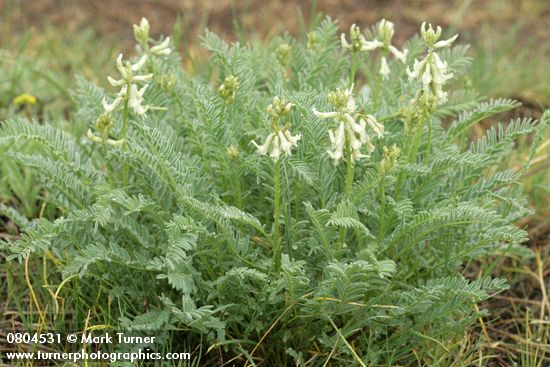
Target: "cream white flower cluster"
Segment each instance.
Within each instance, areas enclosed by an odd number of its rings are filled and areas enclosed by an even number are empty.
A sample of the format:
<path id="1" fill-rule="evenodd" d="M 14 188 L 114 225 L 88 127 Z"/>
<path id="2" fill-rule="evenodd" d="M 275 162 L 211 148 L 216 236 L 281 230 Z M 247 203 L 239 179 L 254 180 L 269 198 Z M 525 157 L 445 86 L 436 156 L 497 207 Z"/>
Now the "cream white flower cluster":
<path id="1" fill-rule="evenodd" d="M 121 88 L 113 101 L 109 102 L 104 98 L 102 102 L 104 110 L 104 116 L 110 118 L 111 114 L 119 107 L 125 103 L 128 103 L 128 107 L 132 108 L 137 115 L 144 116 L 150 106 L 143 106 L 143 96 L 148 85 L 144 85 L 140 90 L 136 84 L 148 82 L 152 79 L 153 74 L 139 75 L 135 75 L 144 65 L 147 60 L 147 56 L 143 55 L 137 62 L 133 64 L 128 61 L 123 65 L 122 54 L 119 54 L 116 60 L 116 67 L 121 76 L 120 80 L 115 79 L 110 76 L 107 77 L 108 82 L 113 86 Z M 102 133 L 102 137 L 96 135 L 89 129 L 87 135 L 90 140 L 99 143 L 107 143 L 113 146 L 118 146 L 122 144 L 123 140 L 116 140 L 106 139 L 105 134 Z"/>
<path id="2" fill-rule="evenodd" d="M 107 77 L 108 81 L 112 86 L 121 87 L 114 100 L 109 103 L 105 98 L 103 101 L 103 106 L 106 113 L 111 113 L 127 100 L 128 100 L 128 106 L 133 109 L 136 114 L 143 116 L 147 111 L 149 107 L 142 105 L 143 101 L 143 96 L 148 86 L 147 84 L 140 89 L 138 89 L 138 83 L 145 83 L 151 80 L 154 74 L 139 75 L 135 75 L 145 64 L 148 56 L 144 55 L 135 64 L 131 64 L 128 60 L 124 65 L 122 59 L 123 55 L 119 54 L 116 61 L 116 67 L 121 76 L 118 80 L 113 78 L 110 76 Z"/>
<path id="3" fill-rule="evenodd" d="M 458 34 L 446 40 L 439 41 L 442 31 L 441 27 L 438 26 L 434 32 L 431 23 L 427 30 L 425 21 L 421 27 L 421 34 L 427 44 L 428 52 L 424 59 L 420 61 L 415 59 L 412 72 L 408 67 L 407 72 L 410 81 L 420 77 L 423 85 L 423 91 L 427 94 L 432 94 L 436 97 L 439 104 L 447 102 L 447 93 L 443 90 L 443 86 L 449 79 L 453 77 L 453 73 L 447 73 L 447 69 L 448 65 L 446 61 L 443 62 L 435 50 L 440 48 L 449 47 L 457 38 Z"/>
<path id="4" fill-rule="evenodd" d="M 331 118 L 335 119 L 338 124 L 337 128 L 333 130 L 329 130 L 329 136 L 332 146 L 332 150 L 327 151 L 336 166 L 344 157 L 344 150 L 349 146 L 351 157 L 351 162 L 354 163 L 361 158 L 369 157 L 361 152 L 361 147 L 366 146 L 368 153 L 372 152 L 374 149 L 369 136 L 366 131 L 366 125 L 370 127 L 378 138 L 382 137 L 384 133 L 384 126 L 376 121 L 373 115 L 358 115 L 359 123 L 353 115 L 356 109 L 356 105 L 352 95 L 352 88 L 344 90 L 337 89 L 329 94 L 329 101 L 336 109 L 336 111 L 326 112 L 319 112 L 314 107 L 313 112 L 318 118 L 324 119 Z"/>
<path id="5" fill-rule="evenodd" d="M 288 103 L 276 96 L 271 104 L 267 107 L 267 112 L 272 118 L 272 127 L 273 131 L 268 135 L 264 144 L 260 145 L 253 140 L 252 143 L 257 149 L 258 153 L 261 155 L 265 155 L 269 154 L 274 161 L 278 161 L 282 152 L 290 157 L 292 148 L 296 146 L 298 142 L 301 138 L 301 134 L 292 135 L 290 131 L 290 124 L 285 125 L 283 128 L 279 128 L 279 120 L 288 114 L 294 105 L 292 103 Z"/>
<path id="6" fill-rule="evenodd" d="M 123 55 L 119 54 L 116 60 L 116 67 L 121 76 L 118 80 L 110 76 L 107 77 L 110 84 L 115 87 L 121 87 L 114 100 L 110 103 L 103 99 L 103 105 L 106 113 L 111 113 L 127 100 L 129 106 L 137 115 L 144 116 L 150 106 L 143 105 L 143 97 L 148 85 L 146 84 L 139 89 L 137 84 L 150 82 L 154 74 L 136 75 L 142 68 L 148 60 L 148 54 L 160 56 L 165 56 L 171 54 L 170 41 L 169 36 L 159 44 L 149 48 L 149 23 L 146 18 L 142 18 L 139 25 L 134 25 L 134 35 L 137 41 L 145 52 L 137 62 L 133 64 L 128 61 L 124 63 L 122 59 Z"/>
<path id="7" fill-rule="evenodd" d="M 119 80 L 108 75 L 107 80 L 114 87 L 121 87 L 113 100 L 109 102 L 105 97 L 102 101 L 104 112 L 103 119 L 111 118 L 111 114 L 121 106 L 126 106 L 134 111 L 138 115 L 143 117 L 149 109 L 153 107 L 144 104 L 144 96 L 145 92 L 148 87 L 148 82 L 152 80 L 154 74 L 139 74 L 139 72 L 144 66 L 151 55 L 162 56 L 168 56 L 171 52 L 169 36 L 159 44 L 149 48 L 149 35 L 150 25 L 146 18 L 142 18 L 139 25 L 133 25 L 134 35 L 140 49 L 143 54 L 136 63 L 132 63 L 129 61 L 123 62 L 123 55 L 119 54 L 116 60 L 116 68 L 120 75 Z M 89 139 L 95 142 L 101 143 L 105 142 L 114 146 L 121 145 L 124 139 L 116 140 L 106 139 L 106 135 L 105 131 L 100 131 L 102 136 L 95 135 L 90 129 L 87 134 Z M 140 84 L 144 86 L 139 87 Z"/>
<path id="8" fill-rule="evenodd" d="M 354 52 L 365 51 L 372 51 L 380 48 L 383 52 L 381 60 L 380 73 L 385 80 L 390 72 L 387 59 L 385 55 L 388 51 L 403 63 L 405 63 L 408 50 L 399 51 L 391 42 L 395 32 L 393 23 L 384 19 L 382 19 L 377 26 L 377 37 L 380 39 L 375 39 L 371 41 L 367 41 L 358 27 L 354 23 L 350 28 L 349 34 L 352 43 L 348 43 L 345 33 L 341 33 L 341 43 L 343 48 L 348 49 Z"/>
<path id="9" fill-rule="evenodd" d="M 345 33 L 341 33 L 341 44 L 343 48 L 351 50 L 353 52 L 366 51 L 370 51 L 382 46 L 382 42 L 377 40 L 371 41 L 367 41 L 361 32 L 360 28 L 356 24 L 352 24 L 350 28 L 349 32 L 351 43 L 348 43 Z"/>

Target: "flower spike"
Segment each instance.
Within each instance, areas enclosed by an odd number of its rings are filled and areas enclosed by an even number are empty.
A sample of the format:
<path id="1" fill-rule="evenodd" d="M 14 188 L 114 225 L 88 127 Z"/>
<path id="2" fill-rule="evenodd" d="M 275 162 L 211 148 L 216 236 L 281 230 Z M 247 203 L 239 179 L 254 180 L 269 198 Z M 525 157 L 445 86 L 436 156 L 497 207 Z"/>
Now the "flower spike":
<path id="1" fill-rule="evenodd" d="M 335 107 L 336 111 L 324 112 L 319 112 L 317 109 L 313 108 L 314 115 L 321 119 L 334 118 L 338 124 L 337 128 L 333 130 L 329 130 L 329 137 L 332 147 L 327 151 L 327 153 L 334 161 L 335 166 L 344 158 L 346 144 L 348 144 L 352 163 L 362 158 L 366 158 L 369 156 L 361 152 L 362 146 L 366 147 L 368 153 L 372 152 L 374 148 L 366 131 L 367 124 L 374 131 L 377 137 L 382 137 L 384 132 L 384 126 L 378 123 L 373 115 L 366 115 L 357 122 L 353 115 L 356 109 L 356 105 L 352 95 L 352 88 L 344 90 L 337 89 L 329 94 L 328 98 L 331 104 Z"/>

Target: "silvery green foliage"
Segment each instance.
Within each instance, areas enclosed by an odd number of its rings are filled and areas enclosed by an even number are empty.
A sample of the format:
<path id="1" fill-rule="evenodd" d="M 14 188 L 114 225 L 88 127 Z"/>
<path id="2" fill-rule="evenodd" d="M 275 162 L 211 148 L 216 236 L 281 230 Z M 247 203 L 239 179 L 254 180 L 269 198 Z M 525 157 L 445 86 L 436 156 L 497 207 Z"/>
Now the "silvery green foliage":
<path id="1" fill-rule="evenodd" d="M 519 105 L 507 99 L 479 103 L 476 92 L 454 88 L 451 81 L 446 83 L 446 103 L 434 102 L 415 79 L 410 82 L 405 69 L 424 54 L 424 42 L 417 36 L 407 43 L 403 61 L 360 49 L 353 56 L 357 72 L 353 89 L 357 112 L 383 123 L 383 135 L 372 139 L 373 148 L 368 157 L 336 165 L 330 155 L 333 122 L 319 118 L 313 111 L 332 111 L 330 91 L 350 89 L 350 52 L 341 47 L 337 24 L 327 19 L 303 41 L 286 37 L 267 47 L 229 44 L 207 31 L 203 46 L 211 53 L 207 66 L 196 76 L 181 69 L 177 52 L 150 53 L 139 72 L 154 75 L 142 97 L 148 106 L 159 106 L 137 114 L 129 108 L 127 136 L 122 130 L 123 108 L 114 111 L 96 127 L 95 120 L 105 112 L 100 101 L 113 95 L 82 80 L 75 95 L 80 107 L 80 121 L 107 139 L 124 139 L 124 147 L 72 136 L 49 126 L 15 119 L 2 124 L 0 138 L 33 141 L 43 146 L 40 154 L 6 153 L 12 161 L 35 168 L 49 185 L 50 201 L 59 208 L 60 217 L 53 222 L 43 218 L 29 222 L 4 206 L 0 210 L 22 227 L 22 239 L 8 245 L 14 260 L 48 250 L 62 265 L 63 277 L 80 276 L 79 297 L 93 303 L 99 286 L 106 290 L 104 303 L 116 305 L 106 322 L 115 328 L 138 330 L 166 330 L 175 346 L 204 344 L 203 363 L 215 365 L 234 357 L 239 364 L 267 361 L 265 365 L 324 365 L 356 365 L 383 366 L 416 364 L 413 349 L 425 362 L 437 357 L 479 316 L 473 305 L 508 287 L 504 279 L 465 279 L 465 265 L 497 253 L 524 256 L 530 252 L 521 245 L 527 234 L 512 223 L 528 212 L 518 181 L 522 174 L 501 164 L 513 150 L 514 139 L 546 125 L 524 118 L 490 129 L 483 138 L 469 143 L 467 134 L 472 124 Z M 261 141 L 281 127 L 266 108 L 276 96 L 292 104 L 284 120 L 301 139 L 276 161 L 258 153 L 251 141 Z M 466 47 L 442 48 L 438 57 L 456 78 L 467 70 Z M 279 193 L 278 228 L 273 228 L 273 205 Z M 274 232 L 280 247 L 279 264 L 274 264 Z M 141 31 L 142 53 L 150 51 Z M 128 169 L 127 186 L 123 185 L 121 171 Z"/>

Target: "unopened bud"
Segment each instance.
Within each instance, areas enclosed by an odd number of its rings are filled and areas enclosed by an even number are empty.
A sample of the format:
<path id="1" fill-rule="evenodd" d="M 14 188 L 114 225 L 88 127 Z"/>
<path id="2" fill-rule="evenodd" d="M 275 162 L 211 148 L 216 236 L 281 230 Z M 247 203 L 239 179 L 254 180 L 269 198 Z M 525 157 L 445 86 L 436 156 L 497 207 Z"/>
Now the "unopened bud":
<path id="1" fill-rule="evenodd" d="M 383 19 L 379 22 L 378 27 L 378 32 L 379 36 L 386 47 L 388 47 L 391 43 L 391 41 L 394 35 L 394 24 L 391 22 L 384 19 Z"/>
<path id="2" fill-rule="evenodd" d="M 307 35 L 307 48 L 311 50 L 318 50 L 320 41 L 318 36 L 317 33 L 313 32 L 309 32 Z"/>
<path id="3" fill-rule="evenodd" d="M 394 145 L 390 148 L 383 146 L 383 155 L 382 160 L 380 163 L 380 170 L 382 174 L 388 173 L 396 167 L 398 158 L 400 153 L 400 149 Z"/>
<path id="4" fill-rule="evenodd" d="M 162 89 L 166 91 L 171 91 L 174 87 L 176 83 L 176 79 L 174 75 L 172 74 L 163 74 L 158 77 L 158 82 Z"/>
<path id="5" fill-rule="evenodd" d="M 142 45 L 142 46 L 147 44 L 148 42 L 149 32 L 150 28 L 149 23 L 146 18 L 142 17 L 139 25 L 133 25 L 133 28 L 134 36 L 137 42 Z"/>
<path id="6" fill-rule="evenodd" d="M 238 78 L 233 75 L 228 75 L 225 79 L 222 85 L 218 89 L 218 95 L 227 103 L 231 103 L 235 99 L 236 93 L 239 87 L 239 83 Z"/>
<path id="7" fill-rule="evenodd" d="M 292 48 L 289 44 L 285 43 L 283 43 L 277 48 L 276 53 L 277 59 L 281 66 L 283 67 L 287 67 L 290 61 Z"/>
<path id="8" fill-rule="evenodd" d="M 108 135 L 109 131 L 114 127 L 114 121 L 111 115 L 107 114 L 101 114 L 97 119 L 95 125 L 96 125 L 96 129 L 104 136 Z"/>
<path id="9" fill-rule="evenodd" d="M 227 147 L 226 152 L 227 157 L 231 160 L 235 160 L 239 159 L 240 155 L 240 151 L 238 147 L 234 145 L 229 145 L 231 146 Z"/>
<path id="10" fill-rule="evenodd" d="M 279 118 L 284 116 L 288 114 L 293 106 L 295 106 L 291 103 L 287 103 L 282 99 L 277 96 L 275 96 L 273 100 L 272 104 L 269 105 L 266 110 L 272 117 Z"/>
<path id="11" fill-rule="evenodd" d="M 426 22 L 423 22 L 421 28 L 421 34 L 424 39 L 426 42 L 430 47 L 434 45 L 439 39 L 441 36 L 442 30 L 440 26 L 437 26 L 435 31 L 433 28 L 431 24 L 430 23 L 427 30 L 426 27 Z"/>
<path id="12" fill-rule="evenodd" d="M 351 96 L 352 95 L 345 90 L 344 91 L 338 88 L 335 90 L 330 92 L 328 96 L 329 102 L 335 107 L 340 110 L 346 108 L 350 99 Z"/>

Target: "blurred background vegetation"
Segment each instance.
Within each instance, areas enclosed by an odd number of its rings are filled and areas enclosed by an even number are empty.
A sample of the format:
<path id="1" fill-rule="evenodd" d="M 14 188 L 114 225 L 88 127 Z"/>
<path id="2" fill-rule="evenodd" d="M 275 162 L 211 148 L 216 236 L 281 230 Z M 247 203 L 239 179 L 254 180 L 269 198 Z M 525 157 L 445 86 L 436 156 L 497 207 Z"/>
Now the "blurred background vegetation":
<path id="1" fill-rule="evenodd" d="M 508 97 L 522 101 L 522 108 L 500 118 L 503 122 L 520 115 L 538 118 L 550 105 L 550 0 L 363 0 L 273 1 L 251 0 L 93 0 L 0 0 L 0 121 L 17 114 L 58 125 L 76 133 L 82 129 L 75 120 L 71 90 L 76 84 L 75 74 L 106 86 L 105 76 L 114 70 L 114 58 L 118 52 L 131 53 L 134 42 L 131 27 L 144 15 L 150 20 L 153 37 L 172 34 L 184 59 L 184 67 L 190 72 L 200 72 L 202 58 L 206 55 L 200 46 L 200 36 L 207 27 L 231 41 L 261 42 L 287 32 L 300 38 L 326 14 L 339 21 L 343 32 L 354 22 L 364 29 L 383 18 L 394 21 L 398 46 L 418 30 L 423 20 L 442 26 L 449 33 L 460 33 L 459 43 L 471 45 L 470 56 L 474 58 L 468 82 L 487 98 Z M 466 340 L 457 358 L 469 359 L 474 353 L 480 365 L 511 366 L 550 366 L 550 323 L 547 316 L 549 312 L 550 252 L 550 129 L 546 129 L 545 141 L 536 153 L 534 164 L 523 180 L 533 207 L 533 214 L 517 225 L 528 229 L 534 258 L 528 263 L 490 259 L 474 268 L 473 278 L 489 272 L 509 279 L 512 288 L 486 306 L 490 311 L 489 320 L 482 320 Z M 8 161 L 0 160 L 0 202 L 16 207 L 30 218 L 44 214 L 37 187 L 31 173 L 19 167 L 7 167 Z M 531 139 L 518 142 L 516 156 L 510 164 L 513 168 L 527 161 Z M 0 228 L 0 235 L 7 238 L 18 235 L 5 222 Z M 495 121 L 486 121 L 471 131 L 474 137 Z M 9 277 L 0 270 L 0 297 L 5 289 L 1 282 Z M 13 271 L 11 277 L 17 278 L 17 268 L 6 266 L 6 272 Z M 0 158 L 7 147 L 0 145 Z M 21 284 L 21 294 L 26 294 L 25 285 Z M 0 302 L 0 314 L 6 311 Z M 4 261 L 0 253 L 0 266 Z"/>

